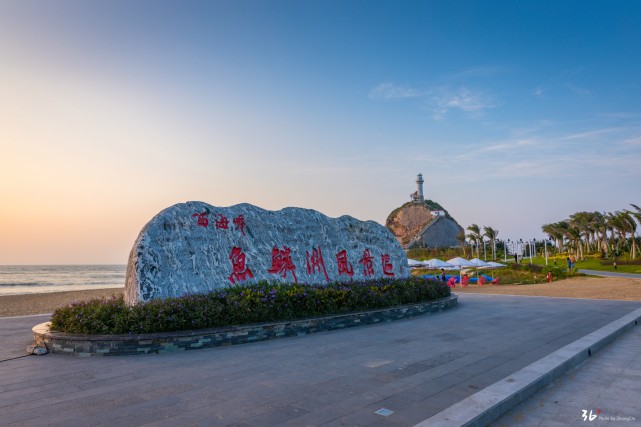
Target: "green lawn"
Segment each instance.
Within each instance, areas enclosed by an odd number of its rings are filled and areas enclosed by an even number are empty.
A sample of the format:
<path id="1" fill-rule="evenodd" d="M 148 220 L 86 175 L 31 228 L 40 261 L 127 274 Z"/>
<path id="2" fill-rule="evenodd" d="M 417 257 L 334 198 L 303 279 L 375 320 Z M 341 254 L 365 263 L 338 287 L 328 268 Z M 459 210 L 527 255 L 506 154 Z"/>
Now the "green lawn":
<path id="1" fill-rule="evenodd" d="M 618 265 L 616 271 L 612 265 L 605 266 L 601 264 L 601 260 L 598 258 L 587 258 L 584 260 L 577 260 L 575 269 L 581 269 L 616 272 L 641 274 L 641 265 Z M 556 265 L 563 269 L 567 268 L 566 257 L 564 256 L 555 258 L 551 257 L 548 258 L 548 265 L 554 265 L 554 261 L 556 258 Z M 532 260 L 533 264 L 545 266 L 545 258 L 541 257 L 534 257 Z M 530 262 L 529 257 L 524 257 L 521 262 L 526 264 Z M 622 261 L 628 261 L 627 256 L 619 260 Z M 508 264 L 510 261 L 508 258 Z"/>

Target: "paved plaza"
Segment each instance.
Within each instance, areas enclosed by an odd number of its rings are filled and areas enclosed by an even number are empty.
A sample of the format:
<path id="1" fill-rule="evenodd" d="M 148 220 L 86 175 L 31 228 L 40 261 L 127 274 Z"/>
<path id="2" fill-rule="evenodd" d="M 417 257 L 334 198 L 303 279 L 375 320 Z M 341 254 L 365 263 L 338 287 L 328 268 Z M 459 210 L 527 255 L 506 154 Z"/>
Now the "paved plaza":
<path id="1" fill-rule="evenodd" d="M 24 356 L 24 348 L 31 343 L 30 327 L 47 320 L 47 315 L 0 319 L 0 425 L 102 425 L 315 426 L 410 426 L 419 423 L 536 361 L 640 308 L 641 302 L 466 294 L 460 296 L 458 307 L 445 312 L 385 324 L 221 348 L 146 356 L 77 358 L 60 355 Z M 495 425 L 518 425 L 518 420 L 532 423 L 532 416 L 544 417 L 551 406 L 556 412 L 547 419 L 560 421 L 566 407 L 545 405 L 538 411 L 518 406 Z M 639 329 L 632 329 L 569 374 L 575 379 L 601 355 L 607 356 L 616 345 L 639 336 Z M 615 352 L 613 358 L 627 357 L 630 370 L 616 375 L 638 375 L 639 347 L 633 347 L 624 357 Z M 564 393 L 587 397 L 580 404 L 588 404 L 589 388 L 580 383 Z M 628 415 L 641 419 L 640 409 L 630 406 Z M 576 418 L 576 408 L 567 404 L 568 416 Z M 607 409 L 606 402 L 591 401 L 602 406 L 585 409 Z M 616 395 L 617 387 L 614 381 L 607 386 Z M 630 392 L 639 391 L 626 382 Z M 538 401 L 533 396 L 525 405 Z"/>
<path id="2" fill-rule="evenodd" d="M 493 423 L 493 427 L 508 427 L 516 425 L 524 427 L 548 427 L 602 425 L 641 426 L 641 327 L 638 326 L 620 337 L 590 358 L 540 391 Z"/>

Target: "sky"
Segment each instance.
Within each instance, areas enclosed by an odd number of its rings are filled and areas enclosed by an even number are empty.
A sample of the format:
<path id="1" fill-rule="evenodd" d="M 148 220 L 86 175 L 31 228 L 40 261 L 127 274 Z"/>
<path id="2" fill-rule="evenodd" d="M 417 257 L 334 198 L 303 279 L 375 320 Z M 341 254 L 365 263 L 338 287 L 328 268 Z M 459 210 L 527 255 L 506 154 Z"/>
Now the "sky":
<path id="1" fill-rule="evenodd" d="M 331 217 L 347 215 L 384 224 L 389 212 L 410 200 L 418 173 L 423 173 L 425 197 L 441 204 L 464 228 L 472 224 L 494 227 L 501 239 L 542 238 L 541 224 L 559 221 L 578 211 L 614 212 L 641 202 L 641 1 L 601 1 L 381 1 L 371 0 L 247 1 L 3 0 L 0 4 L 0 264 L 124 264 L 140 230 L 157 213 L 173 204 L 197 199 L 218 207 L 247 202 L 273 211 L 292 206 L 315 209 Z"/>

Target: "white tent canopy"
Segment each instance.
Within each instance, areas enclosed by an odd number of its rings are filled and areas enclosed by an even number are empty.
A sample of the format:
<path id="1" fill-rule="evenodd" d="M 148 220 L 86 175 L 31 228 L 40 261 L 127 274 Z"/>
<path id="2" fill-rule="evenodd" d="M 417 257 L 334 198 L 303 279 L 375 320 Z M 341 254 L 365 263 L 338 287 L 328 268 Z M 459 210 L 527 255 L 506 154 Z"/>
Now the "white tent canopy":
<path id="1" fill-rule="evenodd" d="M 499 263 L 491 261 L 486 264 L 488 264 L 488 268 L 502 268 L 507 266 L 504 264 Z"/>
<path id="2" fill-rule="evenodd" d="M 480 268 L 486 267 L 490 267 L 490 264 L 487 262 L 483 261 L 478 258 L 475 258 L 469 261 L 469 262 L 473 264 L 474 264 L 475 267 Z"/>
<path id="3" fill-rule="evenodd" d="M 459 283 L 461 283 L 462 282 L 462 269 L 466 267 L 475 267 L 475 265 L 469 261 L 465 259 L 460 257 L 457 257 L 446 261 L 450 264 L 455 265 L 457 269 L 461 270 L 460 272 L 459 270 Z"/>
<path id="4" fill-rule="evenodd" d="M 424 263 L 420 261 L 408 258 L 407 261 L 408 261 L 408 265 L 410 268 L 415 267 L 423 267 L 424 265 Z"/>
<path id="5" fill-rule="evenodd" d="M 475 267 L 475 265 L 469 261 L 465 259 L 460 257 L 456 257 L 447 261 L 447 263 L 451 264 L 457 267 L 458 270 L 458 268 L 471 267 Z"/>
<path id="6" fill-rule="evenodd" d="M 422 262 L 427 268 L 436 269 L 454 269 L 458 268 L 456 266 L 436 258 L 434 258 L 427 261 Z"/>

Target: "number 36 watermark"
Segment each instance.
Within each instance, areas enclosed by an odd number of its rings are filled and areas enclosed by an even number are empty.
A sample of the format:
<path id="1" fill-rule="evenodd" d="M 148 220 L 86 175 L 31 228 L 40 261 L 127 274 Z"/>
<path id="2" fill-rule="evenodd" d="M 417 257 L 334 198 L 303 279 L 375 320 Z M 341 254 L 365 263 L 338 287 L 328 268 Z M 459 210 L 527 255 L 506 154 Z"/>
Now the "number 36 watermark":
<path id="1" fill-rule="evenodd" d="M 636 418 L 632 416 L 622 416 L 618 415 L 614 416 L 607 416 L 602 414 L 600 409 L 592 410 L 588 410 L 590 411 L 584 409 L 581 416 L 584 422 L 585 421 L 591 422 L 596 420 L 601 421 L 624 421 L 622 422 L 636 421 Z"/>

